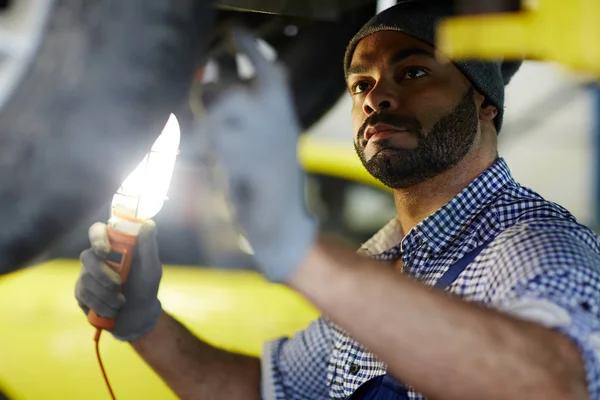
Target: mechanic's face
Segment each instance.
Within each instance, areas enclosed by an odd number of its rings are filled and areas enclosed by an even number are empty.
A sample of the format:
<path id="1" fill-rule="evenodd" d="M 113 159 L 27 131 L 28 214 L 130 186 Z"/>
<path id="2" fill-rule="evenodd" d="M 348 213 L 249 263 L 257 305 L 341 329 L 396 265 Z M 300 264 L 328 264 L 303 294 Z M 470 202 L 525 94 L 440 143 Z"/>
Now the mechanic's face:
<path id="1" fill-rule="evenodd" d="M 349 69 L 348 86 L 353 100 L 352 117 L 355 149 L 366 168 L 372 175 L 391 188 L 407 188 L 438 175 L 459 163 L 470 152 L 479 130 L 478 110 L 474 98 L 475 93 L 469 82 L 453 63 L 441 63 L 435 59 L 433 47 L 400 32 L 384 31 L 369 35 L 360 41 L 354 52 Z"/>

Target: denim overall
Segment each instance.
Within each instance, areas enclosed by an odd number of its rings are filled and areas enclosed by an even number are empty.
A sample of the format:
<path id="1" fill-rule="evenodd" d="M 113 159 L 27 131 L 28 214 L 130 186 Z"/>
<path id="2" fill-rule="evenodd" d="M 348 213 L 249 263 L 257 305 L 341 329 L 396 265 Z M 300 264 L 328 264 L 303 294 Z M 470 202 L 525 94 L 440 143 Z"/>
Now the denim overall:
<path id="1" fill-rule="evenodd" d="M 353 394 L 348 397 L 348 400 L 409 400 L 409 396 L 405 387 L 390 375 L 386 374 L 381 376 L 376 377 L 362 384 Z M 440 278 L 433 287 L 445 290 L 451 286 L 451 285 L 461 273 L 490 242 L 486 242 L 465 255 L 449 268 Z"/>

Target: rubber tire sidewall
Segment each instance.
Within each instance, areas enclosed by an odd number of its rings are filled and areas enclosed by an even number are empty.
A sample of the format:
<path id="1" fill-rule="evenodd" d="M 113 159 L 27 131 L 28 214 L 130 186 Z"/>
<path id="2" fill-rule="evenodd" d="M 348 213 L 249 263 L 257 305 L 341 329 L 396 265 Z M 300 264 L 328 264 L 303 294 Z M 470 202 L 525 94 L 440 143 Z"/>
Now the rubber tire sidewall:
<path id="1" fill-rule="evenodd" d="M 3 226 L 0 236 L 0 274 L 21 266 L 67 232 L 84 216 L 107 201 L 124 178 L 124 171 L 129 171 L 138 163 L 160 132 L 172 110 L 185 99 L 197 60 L 208 45 L 206 38 L 212 33 L 213 8 L 209 1 L 189 0 L 174 2 L 170 0 L 56 0 L 42 43 L 25 77 L 0 113 L 0 216 Z"/>

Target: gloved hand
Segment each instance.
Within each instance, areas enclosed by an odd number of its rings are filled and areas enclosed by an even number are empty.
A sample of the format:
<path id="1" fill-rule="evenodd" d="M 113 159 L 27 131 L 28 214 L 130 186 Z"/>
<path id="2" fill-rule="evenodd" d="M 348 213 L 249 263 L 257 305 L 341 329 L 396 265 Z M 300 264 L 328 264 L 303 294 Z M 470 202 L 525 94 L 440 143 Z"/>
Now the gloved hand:
<path id="1" fill-rule="evenodd" d="M 82 270 L 75 287 L 75 296 L 80 306 L 86 314 L 91 309 L 101 316 L 111 318 L 116 317 L 114 328 L 110 331 L 115 338 L 124 341 L 133 341 L 143 336 L 151 331 L 155 325 L 162 310 L 161 305 L 157 297 L 158 289 L 162 273 L 162 267 L 158 253 L 156 225 L 151 219 L 143 224 L 139 233 L 136 251 L 126 282 L 122 286 L 119 274 L 103 261 L 110 252 L 110 246 L 106 228 L 106 224 L 98 222 L 92 225 L 89 230 L 89 236 L 91 247 L 81 253 Z"/>
<path id="2" fill-rule="evenodd" d="M 314 242 L 318 229 L 315 219 L 308 214 L 305 208 L 305 176 L 297 157 L 297 142 L 300 130 L 285 72 L 281 66 L 267 61 L 259 51 L 255 40 L 248 32 L 236 27 L 232 32 L 234 43 L 239 51 L 247 55 L 255 70 L 255 78 L 249 83 L 236 82 L 230 85 L 218 84 L 219 93 L 211 92 L 209 86 L 203 97 L 205 113 L 199 123 L 200 134 L 211 144 L 225 173 L 229 191 L 228 195 L 237 221 L 244 235 L 250 244 L 262 273 L 271 281 L 286 282 Z"/>

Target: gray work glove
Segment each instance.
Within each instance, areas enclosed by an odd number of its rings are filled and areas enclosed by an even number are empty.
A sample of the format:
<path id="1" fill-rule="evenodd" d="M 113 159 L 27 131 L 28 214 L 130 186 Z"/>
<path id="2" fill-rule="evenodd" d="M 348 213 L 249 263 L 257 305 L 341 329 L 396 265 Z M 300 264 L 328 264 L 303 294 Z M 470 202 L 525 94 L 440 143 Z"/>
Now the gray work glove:
<path id="1" fill-rule="evenodd" d="M 147 334 L 154 328 L 162 309 L 157 296 L 160 281 L 162 274 L 162 268 L 158 253 L 156 224 L 151 220 L 147 220 L 143 225 L 139 233 L 136 251 L 126 282 L 122 286 L 119 274 L 103 261 L 110 252 L 110 247 L 106 228 L 106 224 L 98 222 L 92 225 L 89 230 L 89 236 L 91 247 L 81 253 L 82 270 L 75 287 L 75 296 L 80 306 L 87 315 L 89 309 L 94 310 L 101 317 L 116 318 L 114 328 L 110 331 L 116 339 L 124 341 L 133 341 Z"/>
<path id="2" fill-rule="evenodd" d="M 217 87 L 220 91 L 214 94 L 208 86 L 203 97 L 205 112 L 199 124 L 200 134 L 211 144 L 224 171 L 228 185 L 228 195 L 234 214 L 243 234 L 250 244 L 262 273 L 272 281 L 285 282 L 292 274 L 315 240 L 318 229 L 315 219 L 307 213 L 305 206 L 304 184 L 305 176 L 297 157 L 297 142 L 300 130 L 285 72 L 281 66 L 267 61 L 258 50 L 256 40 L 246 31 L 236 28 L 232 32 L 234 43 L 238 50 L 249 58 L 255 70 L 255 77 L 249 84 L 238 81 L 228 85 L 221 82 Z"/>

